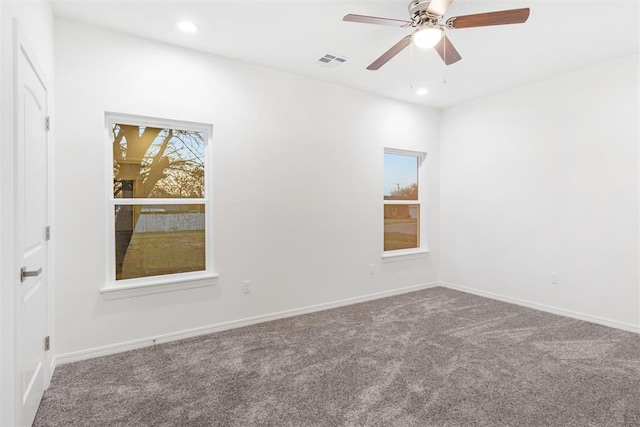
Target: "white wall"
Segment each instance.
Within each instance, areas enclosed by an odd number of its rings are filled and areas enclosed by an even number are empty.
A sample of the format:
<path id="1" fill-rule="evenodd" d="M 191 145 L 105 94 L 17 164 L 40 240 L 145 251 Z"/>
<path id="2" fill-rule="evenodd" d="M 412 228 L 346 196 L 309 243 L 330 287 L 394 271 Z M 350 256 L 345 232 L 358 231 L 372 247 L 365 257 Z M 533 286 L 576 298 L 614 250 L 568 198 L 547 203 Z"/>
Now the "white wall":
<path id="1" fill-rule="evenodd" d="M 441 124 L 441 276 L 444 281 L 482 291 L 606 320 L 618 326 L 639 330 L 639 189 L 639 115 L 638 55 L 633 55 L 445 110 Z M 559 274 L 559 285 L 550 285 L 552 272 Z"/>
<path id="2" fill-rule="evenodd" d="M 14 348 L 14 304 L 16 295 L 14 291 L 17 284 L 17 268 L 14 255 L 14 179 L 14 112 L 13 107 L 14 97 L 13 48 L 15 44 L 13 34 L 15 18 L 25 39 L 38 61 L 39 67 L 44 75 L 48 89 L 49 112 L 53 111 L 53 80 L 54 76 L 53 19 L 48 1 L 0 1 L 0 109 L 2 113 L 0 120 L 0 201 L 0 289 L 0 425 L 16 425 L 19 416 L 17 412 L 19 399 L 14 378 L 15 365 Z M 50 142 L 52 146 L 54 139 L 51 133 Z M 54 286 L 50 280 L 49 285 Z"/>
<path id="3" fill-rule="evenodd" d="M 439 115 L 437 111 L 291 75 L 59 19 L 56 23 L 57 110 L 58 114 L 56 177 L 57 282 L 56 333 L 59 354 L 63 355 L 235 320 L 437 281 L 438 148 L 437 143 Z M 209 123 L 213 123 L 216 268 L 221 277 L 215 287 L 105 301 L 99 292 L 104 283 L 107 256 L 104 148 L 104 111 L 116 112 Z M 430 255 L 418 260 L 382 263 L 382 170 L 384 146 L 427 151 Z M 253 294 L 242 294 L 241 282 L 252 280 Z M 369 275 L 369 263 L 377 265 L 376 275 Z"/>

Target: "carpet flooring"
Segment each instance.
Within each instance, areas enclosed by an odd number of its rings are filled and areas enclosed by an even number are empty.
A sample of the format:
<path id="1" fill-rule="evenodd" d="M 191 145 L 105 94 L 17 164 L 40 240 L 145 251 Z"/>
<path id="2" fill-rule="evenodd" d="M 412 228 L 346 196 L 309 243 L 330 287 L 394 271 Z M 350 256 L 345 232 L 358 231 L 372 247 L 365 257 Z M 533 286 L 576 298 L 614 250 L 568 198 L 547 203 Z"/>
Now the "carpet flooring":
<path id="1" fill-rule="evenodd" d="M 34 426 L 640 426 L 640 335 L 559 316 L 439 287 L 321 312 L 284 319 L 57 367 L 36 417 Z"/>

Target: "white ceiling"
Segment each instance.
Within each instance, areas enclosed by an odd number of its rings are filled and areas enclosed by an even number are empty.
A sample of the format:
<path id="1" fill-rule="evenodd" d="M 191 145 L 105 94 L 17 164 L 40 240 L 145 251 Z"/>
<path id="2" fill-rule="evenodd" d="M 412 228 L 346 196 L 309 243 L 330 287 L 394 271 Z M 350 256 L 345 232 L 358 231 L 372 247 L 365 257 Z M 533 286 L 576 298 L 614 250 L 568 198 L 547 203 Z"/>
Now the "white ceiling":
<path id="1" fill-rule="evenodd" d="M 52 0 L 53 9 L 56 16 L 80 21 L 316 79 L 335 83 L 398 99 L 435 107 L 449 106 L 639 51 L 640 6 L 637 0 L 562 1 L 542 0 L 506 0 L 500 1 L 454 0 L 445 17 L 524 7 L 531 7 L 530 19 L 524 24 L 452 30 L 446 33 L 464 59 L 447 67 L 433 49 L 424 51 L 410 46 L 378 71 L 368 71 L 365 67 L 412 30 L 383 26 L 343 22 L 342 17 L 348 13 L 403 19 L 408 19 L 408 0 L 369 0 L 335 1 L 328 0 L 252 1 L 226 0 L 174 1 Z M 349 60 L 336 68 L 321 67 L 315 62 L 326 53 L 342 55 Z M 197 34 L 184 34 L 175 27 L 180 19 L 191 19 L 200 26 Z M 417 96 L 412 88 L 427 87 L 431 93 L 425 96 Z"/>

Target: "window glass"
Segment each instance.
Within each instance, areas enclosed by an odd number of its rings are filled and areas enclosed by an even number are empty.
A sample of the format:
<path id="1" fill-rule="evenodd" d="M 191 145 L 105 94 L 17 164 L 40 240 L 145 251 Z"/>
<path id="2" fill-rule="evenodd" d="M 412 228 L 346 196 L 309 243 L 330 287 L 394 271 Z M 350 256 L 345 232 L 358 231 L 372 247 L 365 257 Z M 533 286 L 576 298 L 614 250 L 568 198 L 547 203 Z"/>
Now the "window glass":
<path id="1" fill-rule="evenodd" d="M 172 274 L 205 270 L 205 205 L 173 204 L 171 205 L 119 205 L 115 207 L 115 260 L 116 280 Z"/>
<path id="2" fill-rule="evenodd" d="M 108 113 L 107 118 L 109 164 L 114 165 L 108 176 L 110 228 L 110 283 L 114 284 L 133 279 L 144 285 L 158 283 L 155 278 L 170 275 L 183 274 L 183 278 L 198 276 L 188 273 L 209 273 L 213 271 L 211 224 L 210 192 L 208 162 L 211 125 L 156 119 Z"/>
<path id="3" fill-rule="evenodd" d="M 420 170 L 424 153 L 387 149 L 384 154 L 384 183 L 383 195 L 384 213 L 383 222 L 384 226 L 383 247 L 384 252 L 402 250 L 419 249 L 422 245 L 421 227 L 422 227 L 420 190 Z"/>
<path id="4" fill-rule="evenodd" d="M 384 206 L 384 250 L 386 251 L 415 248 L 419 248 L 419 226 L 420 206 L 409 204 L 393 204 Z"/>
<path id="5" fill-rule="evenodd" d="M 115 123 L 113 127 L 113 160 L 114 198 L 204 198 L 204 151 L 206 134 L 203 132 Z"/>
<path id="6" fill-rule="evenodd" d="M 385 153 L 384 158 L 384 200 L 418 200 L 418 157 L 414 156 Z"/>

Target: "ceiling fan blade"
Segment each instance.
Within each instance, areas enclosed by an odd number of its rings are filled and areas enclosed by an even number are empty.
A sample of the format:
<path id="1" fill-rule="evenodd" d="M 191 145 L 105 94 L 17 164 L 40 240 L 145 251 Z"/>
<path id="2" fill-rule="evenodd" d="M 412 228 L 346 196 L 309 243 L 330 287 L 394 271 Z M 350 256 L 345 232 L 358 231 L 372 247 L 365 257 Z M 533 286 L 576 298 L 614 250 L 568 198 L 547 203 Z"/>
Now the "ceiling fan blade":
<path id="1" fill-rule="evenodd" d="M 366 68 L 369 70 L 377 70 L 404 49 L 411 44 L 411 35 L 408 35 L 398 42 Z"/>
<path id="2" fill-rule="evenodd" d="M 376 17 L 361 15 L 352 14 L 348 14 L 344 16 L 343 21 L 363 23 L 372 24 L 392 26 L 399 27 L 407 27 L 412 25 L 409 21 L 395 19 Z"/>
<path id="3" fill-rule="evenodd" d="M 467 15 L 449 18 L 446 23 L 447 27 L 456 29 L 465 28 L 487 26 L 523 23 L 527 21 L 530 12 L 530 8 L 524 8 L 520 9 L 506 10 L 501 11 Z"/>
<path id="4" fill-rule="evenodd" d="M 445 34 L 441 39 L 434 47 L 446 65 L 450 65 L 462 59 L 460 55 L 451 42 Z"/>
<path id="5" fill-rule="evenodd" d="M 453 0 L 431 0 L 431 1 L 427 9 L 427 12 L 433 15 L 439 16 L 443 16 L 446 12 L 449 6 Z"/>

